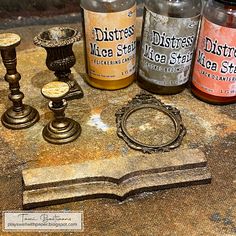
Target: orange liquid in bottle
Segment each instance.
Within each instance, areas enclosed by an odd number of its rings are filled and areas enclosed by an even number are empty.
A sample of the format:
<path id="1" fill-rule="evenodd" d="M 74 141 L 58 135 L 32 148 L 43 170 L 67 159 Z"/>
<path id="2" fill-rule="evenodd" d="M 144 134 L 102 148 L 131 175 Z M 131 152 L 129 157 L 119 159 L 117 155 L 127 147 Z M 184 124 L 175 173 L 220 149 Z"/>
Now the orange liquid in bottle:
<path id="1" fill-rule="evenodd" d="M 133 75 L 132 75 L 128 77 L 123 79 L 113 80 L 103 80 L 97 79 L 87 75 L 86 81 L 92 86 L 96 88 L 108 90 L 115 90 L 127 87 L 128 86 L 134 81 L 136 77 L 134 73 Z"/>
<path id="2" fill-rule="evenodd" d="M 234 103 L 236 102 L 236 96 L 226 97 L 215 96 L 204 92 L 195 86 L 193 82 L 191 85 L 191 87 L 192 93 L 201 100 L 211 104 L 222 105 Z M 235 15 L 232 14 L 227 16 L 227 19 L 225 24 L 224 27 L 233 28 L 233 27 L 235 24 Z M 229 10 L 227 9 L 236 10 L 236 7 L 234 6 L 225 6 L 224 9 Z"/>
<path id="3" fill-rule="evenodd" d="M 108 90 L 115 90 L 127 87 L 135 80 L 136 76 L 135 70 L 136 58 L 135 54 L 136 52 L 136 36 L 135 32 L 136 12 L 136 5 L 134 0 L 128 3 L 134 5 L 125 10 L 116 12 L 111 9 L 107 12 L 92 12 L 82 8 L 83 22 L 84 44 L 86 71 L 87 72 L 86 81 L 92 86 L 96 88 Z M 117 21 L 111 20 L 117 17 Z M 101 22 L 101 16 L 104 18 Z M 104 51 L 106 55 L 101 52 Z M 132 14 L 129 17 L 128 14 Z M 121 56 L 121 50 L 123 51 Z"/>

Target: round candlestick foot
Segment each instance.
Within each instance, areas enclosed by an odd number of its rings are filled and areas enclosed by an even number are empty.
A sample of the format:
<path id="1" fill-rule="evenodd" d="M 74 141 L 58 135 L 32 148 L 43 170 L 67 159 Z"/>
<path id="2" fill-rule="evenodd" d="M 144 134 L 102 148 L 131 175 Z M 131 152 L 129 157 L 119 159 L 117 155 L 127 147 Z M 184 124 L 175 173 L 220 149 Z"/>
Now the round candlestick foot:
<path id="1" fill-rule="evenodd" d="M 22 129 L 30 127 L 36 123 L 39 119 L 39 114 L 37 110 L 32 107 L 28 105 L 23 105 L 24 107 L 25 108 L 21 111 L 14 111 L 13 107 L 9 108 L 2 116 L 1 120 L 3 125 L 7 128 L 11 129 L 16 130 Z"/>
<path id="2" fill-rule="evenodd" d="M 75 140 L 80 136 L 81 132 L 81 127 L 78 122 L 75 121 L 69 118 L 63 118 L 63 120 L 55 120 L 49 123 L 43 130 L 43 135 L 44 139 L 50 143 L 55 144 L 59 144 L 57 145 L 69 143 Z"/>

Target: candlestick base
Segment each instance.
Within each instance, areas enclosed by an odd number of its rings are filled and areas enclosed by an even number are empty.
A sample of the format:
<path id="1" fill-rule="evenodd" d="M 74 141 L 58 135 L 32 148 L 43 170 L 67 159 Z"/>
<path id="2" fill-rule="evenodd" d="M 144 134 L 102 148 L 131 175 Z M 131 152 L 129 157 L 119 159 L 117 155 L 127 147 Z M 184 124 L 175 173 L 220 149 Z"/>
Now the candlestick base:
<path id="1" fill-rule="evenodd" d="M 24 107 L 24 109 L 20 111 L 16 111 L 12 108 L 14 107 L 9 108 L 2 116 L 1 120 L 3 125 L 7 128 L 11 129 L 16 130 L 22 129 L 30 127 L 36 123 L 39 119 L 39 114 L 37 110 L 32 107 L 28 105 L 23 105 Z"/>
<path id="2" fill-rule="evenodd" d="M 63 120 L 55 120 L 49 123 L 43 130 L 43 135 L 44 139 L 50 143 L 59 145 L 61 144 L 65 144 L 71 142 L 75 140 L 80 136 L 81 132 L 81 128 L 78 122 L 75 121 L 69 118 L 63 118 Z"/>

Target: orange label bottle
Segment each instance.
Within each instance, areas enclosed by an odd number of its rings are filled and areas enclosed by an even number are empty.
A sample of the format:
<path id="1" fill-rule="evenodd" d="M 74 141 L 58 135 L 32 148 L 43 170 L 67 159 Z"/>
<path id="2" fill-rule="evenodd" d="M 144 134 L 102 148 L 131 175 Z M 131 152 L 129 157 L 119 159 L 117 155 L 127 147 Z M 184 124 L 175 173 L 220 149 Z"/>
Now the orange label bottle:
<path id="1" fill-rule="evenodd" d="M 87 79 L 88 83 L 95 87 L 108 90 L 119 89 L 127 86 L 134 80 L 135 76 L 134 76 L 136 68 L 136 36 L 135 32 L 136 14 L 136 5 L 135 2 L 128 9 L 116 12 L 100 12 L 94 11 L 84 8 L 83 11 L 84 27 L 85 41 L 86 59 L 88 79 Z"/>

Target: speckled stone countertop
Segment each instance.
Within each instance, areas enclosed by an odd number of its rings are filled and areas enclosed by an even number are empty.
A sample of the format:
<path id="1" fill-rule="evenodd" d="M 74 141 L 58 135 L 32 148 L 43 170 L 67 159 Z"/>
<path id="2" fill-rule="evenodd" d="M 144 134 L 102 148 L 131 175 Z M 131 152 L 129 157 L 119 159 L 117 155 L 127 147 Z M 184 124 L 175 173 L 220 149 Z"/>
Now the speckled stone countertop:
<path id="1" fill-rule="evenodd" d="M 85 231 L 80 235 L 232 235 L 236 234 L 236 167 L 236 105 L 218 106 L 209 105 L 198 100 L 186 89 L 183 93 L 173 96 L 155 96 L 165 103 L 177 107 L 181 112 L 184 123 L 188 131 L 181 148 L 199 148 L 205 153 L 213 179 L 210 185 L 168 190 L 139 195 L 120 203 L 115 200 L 105 199 L 90 200 L 42 208 L 49 210 L 84 210 L 84 225 Z M 79 100 L 70 101 L 66 114 L 80 123 L 82 127 L 82 136 L 74 142 L 66 145 L 56 146 L 49 144 L 43 140 L 41 133 L 43 128 L 52 117 L 52 112 L 47 108 L 48 101 L 43 98 L 40 91 L 44 84 L 55 79 L 53 73 L 48 70 L 45 64 L 46 53 L 43 49 L 34 47 L 31 42 L 32 34 L 43 27 L 37 27 L 33 29 L 29 28 L 16 29 L 10 32 L 19 32 L 25 37 L 18 51 L 18 71 L 22 74 L 21 89 L 25 94 L 24 102 L 37 108 L 40 114 L 40 121 L 31 128 L 19 131 L 11 131 L 0 125 L 0 164 L 1 168 L 0 181 L 1 192 L 0 199 L 0 210 L 11 210 L 22 209 L 22 187 L 21 170 L 27 168 L 34 168 L 66 164 L 81 163 L 87 160 L 95 160 L 107 158 L 118 158 L 135 155 L 136 151 L 129 149 L 125 143 L 116 136 L 115 112 L 122 107 L 141 90 L 135 83 L 126 89 L 115 91 L 104 91 L 91 88 L 85 81 L 85 72 L 82 42 L 74 45 L 77 62 L 72 71 L 73 75 L 84 90 L 85 96 Z M 3 79 L 5 71 L 2 65 L 0 71 L 0 91 L 1 97 L 0 110 L 2 114 L 11 104 L 7 96 L 9 92 L 7 83 Z M 14 233 L 11 235 L 24 235 L 24 233 Z M 64 235 L 62 232 L 56 235 Z"/>

